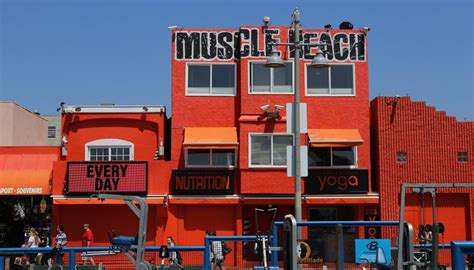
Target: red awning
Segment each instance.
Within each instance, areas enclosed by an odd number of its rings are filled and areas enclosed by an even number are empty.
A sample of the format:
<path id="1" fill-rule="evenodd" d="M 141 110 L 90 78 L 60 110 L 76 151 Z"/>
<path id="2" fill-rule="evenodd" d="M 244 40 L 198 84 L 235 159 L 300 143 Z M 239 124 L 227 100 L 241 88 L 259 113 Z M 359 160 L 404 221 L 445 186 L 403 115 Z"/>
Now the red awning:
<path id="1" fill-rule="evenodd" d="M 309 143 L 310 147 L 336 147 L 353 146 L 362 144 L 363 140 L 357 129 L 310 129 L 308 131 Z"/>
<path id="2" fill-rule="evenodd" d="M 238 147 L 237 132 L 235 127 L 216 127 L 194 128 L 189 128 L 185 128 L 184 147 L 189 148 L 207 148 L 205 149 L 214 148 L 226 148 L 226 149 Z"/>
<path id="3" fill-rule="evenodd" d="M 58 159 L 58 155 L 49 153 L 41 154 L 42 153 L 32 154 L 2 154 L 0 156 L 0 195 L 46 195 L 51 194 L 51 183 L 53 162 Z"/>

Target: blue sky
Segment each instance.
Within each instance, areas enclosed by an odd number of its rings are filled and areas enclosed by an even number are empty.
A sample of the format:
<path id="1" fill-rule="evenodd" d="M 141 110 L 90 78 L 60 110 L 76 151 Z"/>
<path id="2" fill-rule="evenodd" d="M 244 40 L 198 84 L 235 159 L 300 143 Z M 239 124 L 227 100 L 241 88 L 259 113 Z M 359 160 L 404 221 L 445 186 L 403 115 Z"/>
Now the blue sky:
<path id="1" fill-rule="evenodd" d="M 71 104 L 97 104 L 104 103 L 127 104 L 164 104 L 170 112 L 171 70 L 171 36 L 167 26 L 214 28 L 237 28 L 241 25 L 260 25 L 263 16 L 270 16 L 273 25 L 289 25 L 291 12 L 298 6 L 301 11 L 301 19 L 305 28 L 318 29 L 329 23 L 337 27 L 341 21 L 351 21 L 355 27 L 371 26 L 368 43 L 370 90 L 371 99 L 377 96 L 409 95 L 415 100 L 422 101 L 462 120 L 474 120 L 474 52 L 474 21 L 473 0 L 373 0 L 351 1 L 181 1 L 121 0 L 0 0 L 0 100 L 15 101 L 32 110 L 37 110 L 44 114 L 56 114 L 56 109 L 61 101 Z"/>

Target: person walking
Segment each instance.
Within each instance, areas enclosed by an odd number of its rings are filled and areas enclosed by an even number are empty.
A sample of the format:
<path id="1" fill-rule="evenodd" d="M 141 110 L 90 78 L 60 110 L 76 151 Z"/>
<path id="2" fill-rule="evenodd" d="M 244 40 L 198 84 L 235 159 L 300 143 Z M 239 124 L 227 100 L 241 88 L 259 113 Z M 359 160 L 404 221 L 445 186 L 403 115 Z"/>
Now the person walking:
<path id="1" fill-rule="evenodd" d="M 225 270 L 224 265 L 224 258 L 222 250 L 222 242 L 220 241 L 212 241 L 211 244 L 211 256 L 212 268 L 215 269 L 219 268 L 221 270 Z M 216 232 L 214 230 L 207 233 L 211 236 L 216 236 Z"/>
<path id="2" fill-rule="evenodd" d="M 173 265 L 181 266 L 182 262 L 182 258 L 179 252 L 177 251 L 173 251 L 169 252 L 169 262 L 172 266 Z M 167 245 L 168 247 L 172 247 L 176 246 L 176 244 L 174 240 L 171 236 L 168 236 L 167 239 Z"/>
<path id="3" fill-rule="evenodd" d="M 56 264 L 63 265 L 64 263 L 63 258 L 65 253 L 61 250 L 66 246 L 67 242 L 67 236 L 65 232 L 64 231 L 64 225 L 61 224 L 57 226 L 57 232 L 58 232 L 56 236 L 56 246 L 55 244 L 56 251 L 54 255 L 54 260 Z"/>
<path id="4" fill-rule="evenodd" d="M 84 233 L 82 237 L 82 246 L 85 247 L 91 247 L 93 243 L 93 238 L 94 240 L 93 234 L 90 228 L 89 224 L 84 224 L 83 229 L 84 227 Z M 82 257 L 83 263 L 83 265 L 87 265 L 87 262 L 90 261 L 92 265 L 96 265 L 92 256 L 84 256 Z"/>

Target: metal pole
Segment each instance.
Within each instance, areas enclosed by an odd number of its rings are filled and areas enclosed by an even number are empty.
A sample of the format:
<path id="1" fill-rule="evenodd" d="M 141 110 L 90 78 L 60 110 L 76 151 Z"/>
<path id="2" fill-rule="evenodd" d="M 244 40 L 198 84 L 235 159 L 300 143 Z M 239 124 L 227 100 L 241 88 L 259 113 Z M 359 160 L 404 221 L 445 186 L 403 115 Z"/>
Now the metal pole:
<path id="1" fill-rule="evenodd" d="M 438 268 L 438 252 L 439 254 L 438 245 L 438 228 L 436 212 L 436 201 L 435 197 L 436 197 L 435 191 L 434 189 L 431 193 L 432 199 L 433 223 L 432 232 L 432 268 L 433 270 L 437 270 Z"/>
<path id="2" fill-rule="evenodd" d="M 336 269 L 339 270 L 343 270 L 344 268 L 344 243 L 343 228 L 342 224 L 338 224 L 336 227 L 337 239 L 337 250 Z"/>
<path id="3" fill-rule="evenodd" d="M 405 200 L 406 187 L 405 184 L 401 184 L 401 195 L 400 204 L 399 225 L 399 235 L 398 239 L 397 258 L 397 265 L 396 269 L 402 269 L 403 263 L 403 232 L 404 228 Z"/>
<path id="4" fill-rule="evenodd" d="M 300 13 L 297 7 L 294 11 L 292 16 L 295 35 L 294 45 L 295 49 L 294 66 L 295 73 L 294 94 L 294 120 L 295 126 L 294 135 L 294 157 L 295 179 L 295 217 L 297 222 L 302 221 L 302 205 L 301 182 L 301 172 L 300 149 L 300 64 L 300 56 L 301 46 L 299 38 L 299 33 Z"/>

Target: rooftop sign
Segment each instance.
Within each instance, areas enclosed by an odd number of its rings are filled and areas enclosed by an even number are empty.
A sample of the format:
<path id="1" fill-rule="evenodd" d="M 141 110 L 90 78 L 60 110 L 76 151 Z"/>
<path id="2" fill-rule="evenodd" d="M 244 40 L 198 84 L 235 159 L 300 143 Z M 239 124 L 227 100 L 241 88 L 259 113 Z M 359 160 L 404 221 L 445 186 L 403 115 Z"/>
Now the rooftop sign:
<path id="1" fill-rule="evenodd" d="M 282 36 L 284 30 L 276 28 L 267 29 L 251 28 L 241 28 L 240 30 L 232 31 L 206 30 L 195 31 L 191 30 L 175 31 L 175 60 L 231 60 L 245 58 L 257 58 L 269 56 L 271 51 L 271 43 L 291 43 L 295 40 L 294 30 L 289 29 L 287 35 L 289 40 L 286 40 L 286 32 L 284 41 Z M 321 30 L 303 30 L 301 38 L 304 43 L 309 43 L 322 42 L 327 44 L 325 48 L 327 60 L 344 62 L 348 61 L 359 62 L 366 62 L 366 34 L 356 30 L 348 32 L 352 30 L 333 30 L 329 31 Z M 310 60 L 314 57 L 317 51 L 316 47 L 305 46 L 301 56 L 303 59 Z M 294 58 L 294 47 L 289 45 L 289 50 L 279 51 L 280 55 L 286 53 L 286 58 Z"/>

